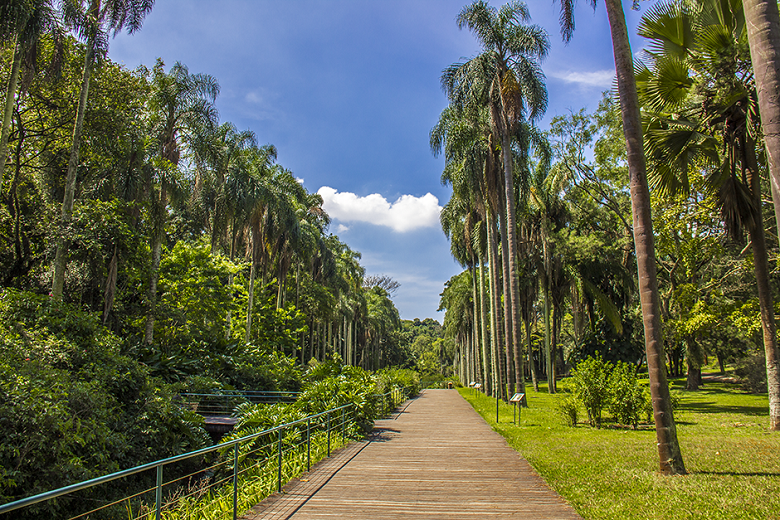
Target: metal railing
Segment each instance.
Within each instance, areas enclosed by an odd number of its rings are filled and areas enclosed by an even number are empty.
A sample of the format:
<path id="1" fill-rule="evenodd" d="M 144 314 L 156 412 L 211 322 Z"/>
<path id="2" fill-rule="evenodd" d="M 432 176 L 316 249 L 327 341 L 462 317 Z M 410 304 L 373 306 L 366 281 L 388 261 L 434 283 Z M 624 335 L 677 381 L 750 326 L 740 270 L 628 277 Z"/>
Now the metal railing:
<path id="1" fill-rule="evenodd" d="M 362 435 L 358 421 L 358 409 L 352 403 L 206 448 L 156 461 L 9 503 L 0 506 L 0 515 L 13 511 L 27 513 L 30 518 L 44 517 L 59 518 L 56 511 L 68 510 L 69 519 L 161 519 L 164 512 L 166 519 L 186 519 L 194 508 L 210 510 L 213 516 L 224 517 L 232 512 L 232 519 L 275 491 L 281 491 L 283 484 L 311 468 L 312 463 L 330 455 L 332 450 Z M 383 394 L 374 394 L 373 400 L 376 417 L 386 416 L 407 398 L 407 389 L 397 388 Z M 114 489 L 97 488 L 115 482 Z M 125 491 L 118 497 L 118 489 Z"/>
<path id="2" fill-rule="evenodd" d="M 213 393 L 198 393 L 184 392 L 180 394 L 181 400 L 181 405 L 204 416 L 224 416 L 231 415 L 237 406 L 244 403 L 259 404 L 272 404 L 282 402 L 290 403 L 296 401 L 301 392 L 281 391 L 222 391 Z"/>

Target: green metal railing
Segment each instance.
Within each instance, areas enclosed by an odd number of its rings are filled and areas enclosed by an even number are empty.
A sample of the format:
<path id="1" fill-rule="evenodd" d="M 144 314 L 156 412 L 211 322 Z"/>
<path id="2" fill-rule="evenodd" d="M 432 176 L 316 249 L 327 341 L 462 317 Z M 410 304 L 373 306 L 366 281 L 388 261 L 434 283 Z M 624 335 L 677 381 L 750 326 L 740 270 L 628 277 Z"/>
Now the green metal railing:
<path id="1" fill-rule="evenodd" d="M 232 513 L 232 519 L 266 496 L 281 489 L 288 480 L 310 469 L 313 462 L 330 456 L 331 451 L 362 435 L 358 422 L 359 412 L 354 404 L 349 404 L 210 447 L 149 463 L 9 503 L 0 506 L 0 514 L 12 512 L 27 513 L 29 517 L 53 517 L 59 500 L 78 501 L 85 511 L 69 512 L 75 507 L 68 507 L 70 518 L 95 520 L 104 518 L 145 519 L 185 519 L 194 508 L 207 508 L 212 514 L 223 518 Z M 373 395 L 374 413 L 377 417 L 386 416 L 407 398 L 407 389 L 397 388 L 389 392 Z M 104 488 L 99 498 L 81 496 L 109 483 L 121 484 L 120 480 L 126 480 L 123 488 L 134 491 L 109 499 L 104 498 L 115 491 Z M 48 502 L 52 507 L 38 512 L 28 508 Z"/>
<path id="2" fill-rule="evenodd" d="M 226 391 L 210 393 L 198 393 L 184 392 L 180 394 L 181 400 L 181 405 L 204 416 L 218 416 L 231 415 L 237 405 L 244 403 L 261 404 L 272 404 L 282 402 L 290 403 L 296 401 L 301 392 L 281 391 Z"/>

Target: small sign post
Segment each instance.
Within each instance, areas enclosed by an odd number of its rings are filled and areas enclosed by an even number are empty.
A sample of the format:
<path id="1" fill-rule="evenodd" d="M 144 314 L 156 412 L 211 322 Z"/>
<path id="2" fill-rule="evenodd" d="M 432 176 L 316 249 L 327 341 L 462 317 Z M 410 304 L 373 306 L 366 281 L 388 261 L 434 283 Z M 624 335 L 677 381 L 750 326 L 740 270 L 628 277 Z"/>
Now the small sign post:
<path id="1" fill-rule="evenodd" d="M 513 420 L 519 425 L 520 414 L 520 410 L 518 407 L 518 403 L 521 403 L 525 397 L 525 393 L 516 393 L 511 397 L 510 402 L 514 404 L 513 415 Z M 515 409 L 517 412 L 517 418 L 515 421 Z"/>
<path id="2" fill-rule="evenodd" d="M 481 383 L 476 383 L 473 388 L 475 389 L 475 396 L 477 390 L 481 389 Z"/>

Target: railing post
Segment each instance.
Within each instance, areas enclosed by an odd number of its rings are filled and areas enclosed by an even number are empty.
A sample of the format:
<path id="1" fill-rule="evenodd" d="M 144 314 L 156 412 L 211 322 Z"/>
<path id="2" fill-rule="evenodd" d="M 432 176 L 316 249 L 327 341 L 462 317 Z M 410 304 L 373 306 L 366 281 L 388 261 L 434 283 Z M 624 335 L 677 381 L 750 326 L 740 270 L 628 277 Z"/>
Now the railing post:
<path id="1" fill-rule="evenodd" d="M 282 490 L 282 431 L 281 427 L 278 431 L 278 491 L 281 492 Z"/>
<path id="2" fill-rule="evenodd" d="M 311 457 L 310 453 L 311 449 L 310 427 L 311 417 L 307 418 L 307 471 L 311 470 L 310 469 Z"/>
<path id="3" fill-rule="evenodd" d="M 341 429 L 342 445 L 346 445 L 345 436 L 345 410 L 346 409 L 342 408 L 341 413 Z"/>
<path id="4" fill-rule="evenodd" d="M 237 490 L 238 460 L 239 448 L 237 442 L 234 446 L 234 455 L 233 459 L 234 464 L 233 479 L 233 520 L 237 520 Z"/>
<path id="5" fill-rule="evenodd" d="M 155 502 L 156 516 L 155 516 L 157 520 L 161 519 L 162 492 L 163 480 L 163 468 L 162 464 L 157 466 L 156 485 Z"/>
<path id="6" fill-rule="evenodd" d="M 331 438 L 330 417 L 330 410 L 328 410 L 326 414 L 327 418 L 327 456 L 330 457 L 331 451 Z"/>

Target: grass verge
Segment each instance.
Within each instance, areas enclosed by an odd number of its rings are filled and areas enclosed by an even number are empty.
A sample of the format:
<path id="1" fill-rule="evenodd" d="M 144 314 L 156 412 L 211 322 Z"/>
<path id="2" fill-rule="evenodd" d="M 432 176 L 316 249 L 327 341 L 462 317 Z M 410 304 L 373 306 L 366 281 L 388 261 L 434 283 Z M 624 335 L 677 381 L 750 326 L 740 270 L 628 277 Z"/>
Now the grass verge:
<path id="1" fill-rule="evenodd" d="M 496 425 L 496 400 L 467 388 L 458 390 L 494 429 L 536 469 L 542 477 L 586 519 L 748 519 L 780 519 L 780 432 L 768 433 L 768 403 L 766 395 L 745 394 L 735 386 L 723 383 L 708 383 L 698 392 L 684 392 L 684 381 L 673 380 L 672 389 L 682 391 L 680 408 L 676 413 L 678 434 L 688 476 L 668 477 L 659 475 L 655 431 L 649 426 L 635 430 L 608 423 L 600 430 L 583 424 L 571 428 L 556 407 L 556 402 L 566 394 L 549 395 L 541 384 L 539 394 L 528 389 L 529 408 L 522 410 L 519 425 L 513 424 L 513 408 L 501 402 L 499 408 L 499 421 Z"/>

